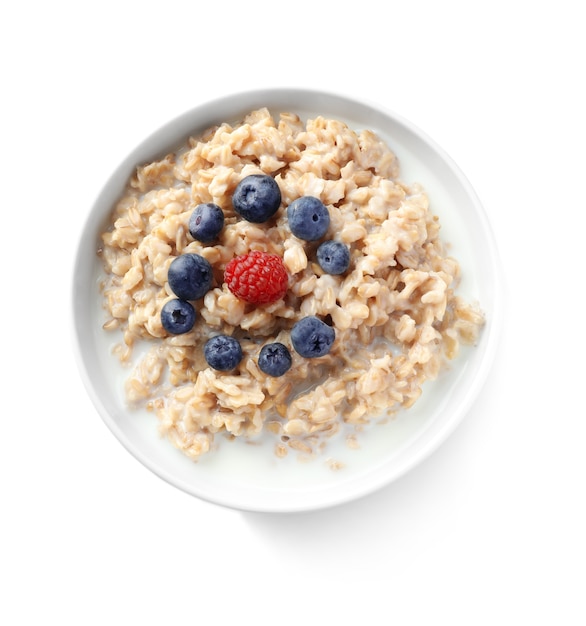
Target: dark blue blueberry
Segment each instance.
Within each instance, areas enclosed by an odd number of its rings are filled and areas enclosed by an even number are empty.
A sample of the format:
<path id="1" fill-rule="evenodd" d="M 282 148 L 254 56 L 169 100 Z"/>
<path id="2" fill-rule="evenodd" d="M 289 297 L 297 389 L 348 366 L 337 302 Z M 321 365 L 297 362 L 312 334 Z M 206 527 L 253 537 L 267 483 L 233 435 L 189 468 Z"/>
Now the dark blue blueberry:
<path id="1" fill-rule="evenodd" d="M 203 243 L 209 243 L 215 240 L 223 228 L 224 224 L 224 214 L 221 208 L 214 203 L 202 203 L 195 207 L 190 217 L 188 226 L 190 234 L 194 239 Z"/>
<path id="2" fill-rule="evenodd" d="M 330 240 L 322 243 L 317 250 L 317 259 L 320 266 L 324 271 L 330 274 L 335 275 L 343 274 L 348 269 L 350 261 L 350 252 L 348 247 L 341 242 Z"/>
<path id="3" fill-rule="evenodd" d="M 268 175 L 254 174 L 246 177 L 239 182 L 232 196 L 232 202 L 235 212 L 247 221 L 255 223 L 261 223 L 267 221 L 276 213 L 280 206 L 281 202 L 281 194 L 280 189 L 274 178 Z"/>
<path id="4" fill-rule="evenodd" d="M 290 368 L 292 364 L 292 357 L 287 347 L 283 343 L 275 342 L 263 346 L 259 354 L 258 361 L 258 365 L 261 371 L 270 376 L 277 377 L 284 375 Z"/>
<path id="5" fill-rule="evenodd" d="M 218 335 L 209 339 L 204 346 L 204 357 L 209 366 L 220 371 L 229 371 L 235 368 L 239 364 L 243 357 L 243 351 L 238 341 L 233 337 L 226 335 Z"/>
<path id="6" fill-rule="evenodd" d="M 315 241 L 323 237 L 326 233 L 330 224 L 330 216 L 327 207 L 317 198 L 310 196 L 303 196 L 293 201 L 287 208 L 287 214 L 289 226 L 292 233 L 300 239 L 308 241 Z"/>
<path id="7" fill-rule="evenodd" d="M 204 258 L 197 254 L 189 253 L 185 253 L 174 259 L 169 267 L 168 274 L 168 282 L 171 289 L 176 296 L 184 300 L 196 300 L 201 298 L 210 290 L 213 279 L 213 272 L 211 264 Z"/>
<path id="8" fill-rule="evenodd" d="M 313 315 L 303 318 L 294 325 L 291 331 L 291 339 L 293 346 L 297 353 L 306 358 L 320 357 L 328 354 L 335 339 L 335 333 L 334 329 Z"/>
<path id="9" fill-rule="evenodd" d="M 165 303 L 161 310 L 161 321 L 162 325 L 167 332 L 177 335 L 187 333 L 193 328 L 196 317 L 196 311 L 190 303 L 180 299 L 172 299 Z"/>

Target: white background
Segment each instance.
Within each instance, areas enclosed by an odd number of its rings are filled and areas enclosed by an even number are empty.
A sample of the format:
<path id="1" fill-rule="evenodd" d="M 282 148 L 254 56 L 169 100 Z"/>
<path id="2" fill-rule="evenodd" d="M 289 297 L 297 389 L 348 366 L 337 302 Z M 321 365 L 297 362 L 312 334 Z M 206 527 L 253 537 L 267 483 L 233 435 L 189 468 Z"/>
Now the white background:
<path id="1" fill-rule="evenodd" d="M 0 40 L 3 92 L 0 97 L 2 208 L 2 384 L 0 460 L 2 512 L 0 516 L 1 624 L 231 624 L 399 624 L 403 625 L 586 624 L 586 515 L 584 511 L 586 468 L 585 350 L 584 269 L 586 98 L 584 94 L 586 46 L 579 3 L 570 1 L 412 2 L 263 2 L 230 4 L 172 1 L 79 3 L 59 1 L 8 4 L 3 10 Z M 147 134 L 194 105 L 232 91 L 269 86 L 303 86 L 343 92 L 377 102 L 406 117 L 435 139 L 457 162 L 480 196 L 494 229 L 506 275 L 507 313 L 501 349 L 485 388 L 464 422 L 435 454 L 396 483 L 355 503 L 309 514 L 275 515 L 241 513 L 197 500 L 160 480 L 129 455 L 111 434 L 90 403 L 76 369 L 68 320 L 73 256 L 77 236 L 92 202 L 112 170 Z"/>

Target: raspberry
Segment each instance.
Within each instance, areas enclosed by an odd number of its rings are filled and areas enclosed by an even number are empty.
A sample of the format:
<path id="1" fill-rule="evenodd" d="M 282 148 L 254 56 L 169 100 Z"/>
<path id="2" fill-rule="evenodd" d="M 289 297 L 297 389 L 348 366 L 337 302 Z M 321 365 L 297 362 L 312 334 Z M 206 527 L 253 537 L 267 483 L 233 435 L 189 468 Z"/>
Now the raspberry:
<path id="1" fill-rule="evenodd" d="M 253 251 L 230 260 L 225 269 L 224 279 L 231 292 L 239 298 L 249 303 L 266 304 L 274 302 L 280 299 L 285 295 L 288 285 L 288 275 L 281 258 L 277 255 L 258 251 Z"/>

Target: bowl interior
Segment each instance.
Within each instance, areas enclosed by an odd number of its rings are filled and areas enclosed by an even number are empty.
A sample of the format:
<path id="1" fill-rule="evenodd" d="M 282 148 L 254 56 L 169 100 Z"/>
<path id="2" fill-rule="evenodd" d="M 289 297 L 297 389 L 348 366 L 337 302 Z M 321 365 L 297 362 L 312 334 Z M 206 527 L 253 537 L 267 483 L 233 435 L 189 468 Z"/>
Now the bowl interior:
<path id="1" fill-rule="evenodd" d="M 138 146 L 115 170 L 90 209 L 77 249 L 72 294 L 75 347 L 82 377 L 96 409 L 118 440 L 146 467 L 171 484 L 195 496 L 229 507 L 258 511 L 293 511 L 323 508 L 359 497 L 395 480 L 437 448 L 470 409 L 485 380 L 495 352 L 502 316 L 498 254 L 488 219 L 476 195 L 459 168 L 437 144 L 408 121 L 391 112 L 343 96 L 300 89 L 274 89 L 235 94 L 196 107 L 163 126 Z M 424 393 L 416 405 L 388 423 L 376 425 L 362 433 L 359 450 L 350 450 L 337 441 L 329 442 L 325 458 L 300 463 L 293 455 L 279 460 L 273 454 L 271 440 L 262 438 L 253 442 L 220 440 L 220 449 L 193 463 L 158 435 L 155 417 L 145 412 L 129 411 L 123 397 L 124 372 L 110 352 L 115 339 L 102 330 L 103 314 L 98 286 L 101 268 L 96 252 L 100 235 L 106 227 L 113 206 L 137 165 L 180 147 L 189 136 L 197 135 L 216 123 L 236 121 L 251 110 L 266 106 L 274 113 L 292 111 L 304 118 L 320 115 L 342 119 L 356 129 L 368 128 L 376 132 L 398 156 L 404 182 L 420 182 L 429 194 L 432 209 L 440 218 L 443 237 L 462 266 L 461 294 L 480 302 L 488 320 L 477 346 L 463 349 L 460 355 L 437 380 L 425 384 Z M 328 457 L 342 461 L 344 468 L 334 472 L 327 463 Z"/>

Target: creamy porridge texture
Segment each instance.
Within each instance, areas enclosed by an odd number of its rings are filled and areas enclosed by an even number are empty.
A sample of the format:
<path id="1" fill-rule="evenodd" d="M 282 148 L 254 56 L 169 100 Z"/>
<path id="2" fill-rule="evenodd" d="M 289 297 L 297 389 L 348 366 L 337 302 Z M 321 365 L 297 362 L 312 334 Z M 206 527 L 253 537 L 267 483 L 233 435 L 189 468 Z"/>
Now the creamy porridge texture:
<path id="1" fill-rule="evenodd" d="M 274 434 L 276 455 L 285 456 L 291 449 L 309 457 L 320 453 L 331 436 L 347 437 L 348 445 L 356 446 L 357 434 L 367 423 L 409 407 L 420 397 L 424 381 L 434 379 L 465 343 L 473 346 L 485 321 L 481 309 L 457 294 L 460 264 L 448 255 L 440 236 L 440 226 L 422 186 L 401 181 L 397 157 L 372 131 L 351 129 L 341 121 L 319 117 L 304 121 L 292 113 L 275 114 L 262 107 L 235 124 L 223 123 L 190 140 L 183 150 L 139 167 L 113 211 L 110 229 L 103 233 L 100 251 L 105 273 L 101 288 L 107 316 L 104 329 L 121 331 L 122 339 L 114 351 L 129 369 L 125 392 L 130 406 L 145 407 L 156 413 L 162 434 L 194 460 L 216 447 L 219 434 L 248 438 L 263 432 Z M 232 259 L 253 252 L 274 254 L 285 269 L 283 288 L 276 301 L 255 303 L 237 296 L 226 283 L 225 271 Z M 171 334 L 161 322 L 163 307 L 178 300 L 168 281 L 171 262 L 195 254 L 210 267 L 210 284 L 204 295 L 189 302 L 195 315 L 184 333 Z M 233 195 L 240 181 L 251 175 L 269 175 L 277 184 L 281 199 L 276 213 L 263 222 L 250 221 L 234 210 Z M 321 201 L 329 214 L 326 234 L 314 241 L 293 235 L 290 208 L 297 199 L 310 196 Z M 291 330 L 305 318 L 318 319 L 334 337 L 325 354 L 306 358 L 295 348 Z M 207 340 L 227 335 L 241 352 L 233 368 L 224 371 L 210 366 L 203 351 Z M 203 242 L 191 236 L 190 219 L 196 206 L 210 203 L 220 207 L 218 234 Z M 326 240 L 349 252 L 344 271 L 325 271 L 318 258 L 318 247 Z M 279 375 L 267 375 L 258 363 L 274 343 L 290 360 Z M 190 310 L 184 304 L 173 319 L 184 321 Z"/>

